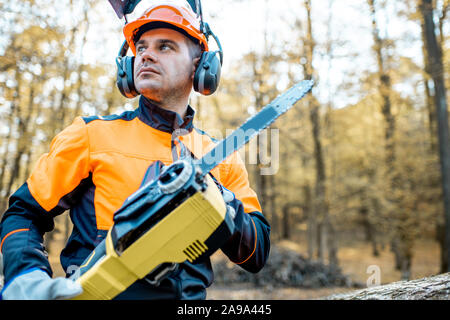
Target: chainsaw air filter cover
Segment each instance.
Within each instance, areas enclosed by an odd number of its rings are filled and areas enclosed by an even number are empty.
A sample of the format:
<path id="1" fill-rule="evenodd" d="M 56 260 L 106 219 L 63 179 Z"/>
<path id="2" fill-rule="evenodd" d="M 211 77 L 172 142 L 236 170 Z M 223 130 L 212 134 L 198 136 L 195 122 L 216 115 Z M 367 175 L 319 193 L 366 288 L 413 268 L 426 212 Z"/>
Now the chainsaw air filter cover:
<path id="1" fill-rule="evenodd" d="M 164 167 L 162 171 L 158 181 L 158 185 L 160 189 L 163 193 L 168 194 L 172 193 L 182 188 L 191 177 L 193 170 L 192 164 L 188 161 L 184 160 L 180 160 L 175 162 L 170 166 Z"/>

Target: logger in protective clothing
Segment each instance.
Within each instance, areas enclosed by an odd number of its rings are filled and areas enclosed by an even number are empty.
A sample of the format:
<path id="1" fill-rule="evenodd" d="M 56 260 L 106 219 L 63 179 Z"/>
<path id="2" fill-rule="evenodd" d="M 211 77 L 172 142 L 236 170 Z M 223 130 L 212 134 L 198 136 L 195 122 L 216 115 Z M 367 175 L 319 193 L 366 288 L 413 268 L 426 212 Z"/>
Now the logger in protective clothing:
<path id="1" fill-rule="evenodd" d="M 9 206 L 0 223 L 1 251 L 3 255 L 5 284 L 2 293 L 3 299 L 50 299 L 75 297 L 83 289 L 70 279 L 54 278 L 43 243 L 43 235 L 54 228 L 54 217 L 69 209 L 73 230 L 60 257 L 61 264 L 68 277 L 104 238 L 112 225 L 114 212 L 119 209 L 128 196 L 139 188 L 151 164 L 158 160 L 167 165 L 179 158 L 182 146 L 199 159 L 214 145 L 214 140 L 204 132 L 196 128 L 192 122 L 196 112 L 189 104 L 195 73 L 202 56 L 209 48 L 195 13 L 186 5 L 159 2 L 147 10 L 142 17 L 125 25 L 124 35 L 134 55 L 133 80 L 136 90 L 140 95 L 138 108 L 118 115 L 78 117 L 52 140 L 49 152 L 41 156 L 28 179 L 10 198 Z M 263 215 L 256 195 L 249 185 L 247 170 L 236 152 L 210 172 L 225 191 L 225 202 L 236 211 L 234 232 L 221 249 L 230 260 L 249 272 L 257 272 L 263 267 L 268 256 L 270 227 Z M 206 299 L 206 290 L 213 282 L 213 273 L 210 260 L 199 263 L 184 262 L 157 285 L 150 284 L 145 278 L 137 281 L 115 299 Z M 185 134 L 180 136 L 176 134 L 181 129 Z"/>

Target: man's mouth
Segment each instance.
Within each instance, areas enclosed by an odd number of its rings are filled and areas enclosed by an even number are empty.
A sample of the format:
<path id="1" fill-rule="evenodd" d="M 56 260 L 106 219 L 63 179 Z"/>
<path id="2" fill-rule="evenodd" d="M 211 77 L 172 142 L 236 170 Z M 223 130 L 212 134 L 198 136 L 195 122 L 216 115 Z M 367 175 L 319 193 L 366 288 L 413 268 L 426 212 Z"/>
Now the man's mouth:
<path id="1" fill-rule="evenodd" d="M 139 76 L 143 74 L 152 74 L 150 73 L 156 74 L 160 74 L 160 73 L 156 68 L 150 67 L 143 67 L 139 69 L 137 76 Z"/>

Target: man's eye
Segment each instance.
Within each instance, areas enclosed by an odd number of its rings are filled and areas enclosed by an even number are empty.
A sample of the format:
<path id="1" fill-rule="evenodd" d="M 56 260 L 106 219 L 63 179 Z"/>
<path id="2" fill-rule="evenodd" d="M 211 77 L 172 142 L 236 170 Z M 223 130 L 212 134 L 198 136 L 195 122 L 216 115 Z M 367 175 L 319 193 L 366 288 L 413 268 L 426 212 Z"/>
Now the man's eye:
<path id="1" fill-rule="evenodd" d="M 162 44 L 161 43 L 160 48 L 161 51 L 165 51 L 171 49 L 171 47 L 167 44 Z"/>
<path id="2" fill-rule="evenodd" d="M 136 49 L 137 52 L 140 53 L 144 51 L 145 51 L 145 47 L 141 46 L 138 46 Z"/>

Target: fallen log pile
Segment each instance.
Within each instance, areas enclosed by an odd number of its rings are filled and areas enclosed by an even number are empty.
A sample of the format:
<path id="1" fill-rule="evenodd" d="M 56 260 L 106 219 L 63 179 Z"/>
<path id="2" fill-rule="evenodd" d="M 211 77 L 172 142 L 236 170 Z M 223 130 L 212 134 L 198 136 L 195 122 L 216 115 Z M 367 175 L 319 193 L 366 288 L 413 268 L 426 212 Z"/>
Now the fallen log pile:
<path id="1" fill-rule="evenodd" d="M 253 274 L 246 271 L 225 259 L 221 259 L 217 261 L 213 261 L 213 267 L 215 278 L 215 284 L 221 284 L 225 285 L 235 283 L 252 283 L 256 286 L 288 287 L 316 288 L 331 287 L 355 287 L 360 288 L 362 285 L 351 280 L 349 276 L 343 274 L 338 266 L 326 265 L 320 262 L 307 259 L 293 250 L 279 246 L 272 245 L 269 258 L 264 268 L 258 274 Z"/>

